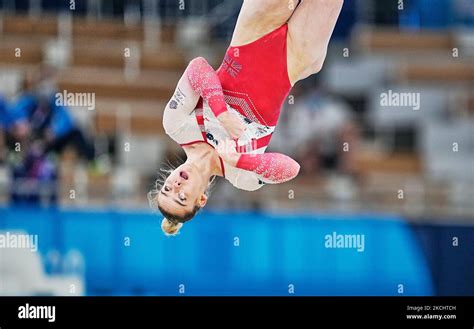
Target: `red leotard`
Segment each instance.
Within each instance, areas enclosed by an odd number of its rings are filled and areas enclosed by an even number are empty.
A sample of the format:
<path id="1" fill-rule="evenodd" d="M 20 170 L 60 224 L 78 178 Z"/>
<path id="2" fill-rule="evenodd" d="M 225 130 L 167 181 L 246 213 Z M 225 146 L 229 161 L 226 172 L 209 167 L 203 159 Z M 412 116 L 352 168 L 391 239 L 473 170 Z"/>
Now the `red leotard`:
<path id="1" fill-rule="evenodd" d="M 191 61 L 172 98 L 165 109 L 163 122 L 165 131 L 182 146 L 204 141 L 215 147 L 224 139 L 226 134 L 216 118 L 228 108 L 241 114 L 252 139 L 251 148 L 247 150 L 247 143 L 235 150 L 241 154 L 235 166 L 222 164 L 223 175 L 235 186 L 247 190 L 256 190 L 265 183 L 282 183 L 295 177 L 299 170 L 299 164 L 289 157 L 278 153 L 264 153 L 278 120 L 282 105 L 291 88 L 287 70 L 286 39 L 288 33 L 286 24 L 250 44 L 237 47 L 228 47 L 224 61 L 216 73 L 204 58 L 197 58 Z M 203 100 L 208 104 L 211 112 L 206 117 Z M 201 98 L 195 108 L 192 101 L 196 96 Z M 197 138 L 196 127 L 201 131 L 202 139 Z M 193 108 L 195 113 L 194 122 L 191 115 Z"/>
<path id="2" fill-rule="evenodd" d="M 230 46 L 225 55 L 223 62 L 217 72 L 220 81 L 224 92 L 226 103 L 251 120 L 267 126 L 276 126 L 282 105 L 292 87 L 289 79 L 287 65 L 287 38 L 288 24 L 284 25 L 251 43 L 236 47 Z"/>

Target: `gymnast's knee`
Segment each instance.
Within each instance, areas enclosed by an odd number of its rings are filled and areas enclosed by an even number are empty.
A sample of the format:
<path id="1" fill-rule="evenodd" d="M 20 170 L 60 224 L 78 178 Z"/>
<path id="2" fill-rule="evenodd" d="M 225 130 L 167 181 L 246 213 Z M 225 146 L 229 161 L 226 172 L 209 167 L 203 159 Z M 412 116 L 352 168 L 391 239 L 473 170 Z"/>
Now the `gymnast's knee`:
<path id="1" fill-rule="evenodd" d="M 279 0 L 258 0 L 258 5 L 256 9 L 260 14 L 265 15 L 271 14 L 277 12 L 281 12 L 282 8 L 292 11 L 296 8 L 299 2 L 299 0 L 289 0 L 285 1 Z M 244 0 L 244 2 L 253 2 L 256 0 Z"/>
<path id="2" fill-rule="evenodd" d="M 311 73 L 314 74 L 318 73 L 322 70 L 326 57 L 327 53 L 327 49 L 325 48 L 324 50 L 311 54 L 311 56 L 310 61 L 309 59 Z"/>

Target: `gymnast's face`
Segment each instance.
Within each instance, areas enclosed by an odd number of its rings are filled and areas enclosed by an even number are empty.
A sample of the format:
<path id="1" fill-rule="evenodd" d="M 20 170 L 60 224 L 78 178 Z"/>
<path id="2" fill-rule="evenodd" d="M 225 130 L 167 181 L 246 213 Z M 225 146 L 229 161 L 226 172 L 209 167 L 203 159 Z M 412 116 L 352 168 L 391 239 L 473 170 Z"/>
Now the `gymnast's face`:
<path id="1" fill-rule="evenodd" d="M 174 170 L 165 181 L 158 195 L 158 203 L 164 210 L 177 216 L 182 216 L 193 211 L 196 206 L 204 207 L 207 201 L 207 197 L 205 194 L 207 184 L 194 165 L 185 163 Z"/>

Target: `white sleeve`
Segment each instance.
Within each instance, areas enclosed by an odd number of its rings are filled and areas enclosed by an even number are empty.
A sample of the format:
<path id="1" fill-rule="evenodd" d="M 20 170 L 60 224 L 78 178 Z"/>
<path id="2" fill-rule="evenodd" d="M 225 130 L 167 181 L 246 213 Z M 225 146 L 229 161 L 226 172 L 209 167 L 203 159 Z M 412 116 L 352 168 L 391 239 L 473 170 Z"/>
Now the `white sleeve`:
<path id="1" fill-rule="evenodd" d="M 231 183 L 235 187 L 242 190 L 249 191 L 255 191 L 261 188 L 265 183 L 261 180 L 259 178 L 255 173 L 243 170 L 229 165 L 224 162 L 225 172 L 225 179 Z"/>
<path id="2" fill-rule="evenodd" d="M 194 111 L 200 97 L 193 90 L 185 74 L 180 79 L 173 95 L 165 108 L 163 115 L 163 126 L 166 133 L 180 144 L 186 143 L 195 140 L 203 139 L 197 124 Z"/>

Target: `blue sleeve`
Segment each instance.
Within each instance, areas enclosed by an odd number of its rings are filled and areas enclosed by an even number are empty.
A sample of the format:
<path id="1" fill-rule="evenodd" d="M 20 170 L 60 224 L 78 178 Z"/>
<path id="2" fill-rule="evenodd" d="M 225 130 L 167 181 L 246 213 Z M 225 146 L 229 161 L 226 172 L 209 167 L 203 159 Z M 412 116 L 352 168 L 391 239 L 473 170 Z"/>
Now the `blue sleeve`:
<path id="1" fill-rule="evenodd" d="M 54 102 L 51 104 L 52 110 L 52 116 L 50 124 L 50 128 L 54 135 L 58 138 L 62 137 L 74 129 L 75 126 L 72 118 L 69 112 L 67 107 L 61 106 L 57 106 Z"/>
<path id="2" fill-rule="evenodd" d="M 38 103 L 37 98 L 32 95 L 26 94 L 21 96 L 8 108 L 4 111 L 8 112 L 9 124 L 13 124 L 17 122 L 27 120 L 32 112 L 34 111 Z"/>
<path id="3" fill-rule="evenodd" d="M 6 105 L 6 103 L 4 99 L 0 96 L 0 129 L 3 129 L 7 127 L 8 126 L 8 122 L 9 120 L 7 116 Z"/>

